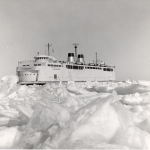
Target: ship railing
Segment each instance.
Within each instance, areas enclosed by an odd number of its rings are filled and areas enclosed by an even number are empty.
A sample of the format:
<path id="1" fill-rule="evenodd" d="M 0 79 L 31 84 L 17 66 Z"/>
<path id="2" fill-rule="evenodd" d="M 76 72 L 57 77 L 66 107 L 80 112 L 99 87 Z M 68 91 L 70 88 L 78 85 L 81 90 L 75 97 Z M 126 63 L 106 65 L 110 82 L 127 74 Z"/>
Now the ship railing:
<path id="1" fill-rule="evenodd" d="M 27 60 L 25 61 L 20 61 L 19 60 L 18 65 L 29 64 L 35 63 L 35 60 Z"/>

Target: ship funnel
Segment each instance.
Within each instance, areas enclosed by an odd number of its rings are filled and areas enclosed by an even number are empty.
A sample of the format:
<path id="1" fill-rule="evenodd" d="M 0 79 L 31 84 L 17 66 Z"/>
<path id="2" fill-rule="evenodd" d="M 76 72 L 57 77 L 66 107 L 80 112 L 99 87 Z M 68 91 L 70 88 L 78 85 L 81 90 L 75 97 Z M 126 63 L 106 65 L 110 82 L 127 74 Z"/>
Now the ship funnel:
<path id="1" fill-rule="evenodd" d="M 78 62 L 80 64 L 85 64 L 84 59 L 84 55 L 83 54 L 79 54 L 78 57 L 77 63 Z"/>
<path id="2" fill-rule="evenodd" d="M 75 63 L 74 53 L 68 53 L 68 57 L 67 62 L 71 63 Z"/>

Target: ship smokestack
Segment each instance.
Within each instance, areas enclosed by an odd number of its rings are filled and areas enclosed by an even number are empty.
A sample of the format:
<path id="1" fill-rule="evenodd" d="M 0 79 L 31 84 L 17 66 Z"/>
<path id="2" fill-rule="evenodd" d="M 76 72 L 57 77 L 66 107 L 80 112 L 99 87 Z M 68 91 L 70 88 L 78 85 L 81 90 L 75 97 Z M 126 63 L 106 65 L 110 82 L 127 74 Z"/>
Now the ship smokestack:
<path id="1" fill-rule="evenodd" d="M 82 54 L 78 54 L 78 63 L 81 64 L 85 64 L 84 59 L 84 55 Z"/>
<path id="2" fill-rule="evenodd" d="M 75 62 L 77 62 L 77 46 L 80 44 L 77 43 L 72 44 L 74 45 L 75 51 Z"/>
<path id="3" fill-rule="evenodd" d="M 67 62 L 70 63 L 75 63 L 74 57 L 74 53 L 68 53 L 68 57 Z"/>

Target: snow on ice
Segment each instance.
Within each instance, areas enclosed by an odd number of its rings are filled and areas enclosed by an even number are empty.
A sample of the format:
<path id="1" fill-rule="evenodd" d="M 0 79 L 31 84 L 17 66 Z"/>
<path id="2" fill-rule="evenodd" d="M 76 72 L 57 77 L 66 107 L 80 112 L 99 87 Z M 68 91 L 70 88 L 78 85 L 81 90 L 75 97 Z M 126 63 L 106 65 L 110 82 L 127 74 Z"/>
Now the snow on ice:
<path id="1" fill-rule="evenodd" d="M 130 81 L 128 80 L 124 82 L 92 82 L 76 83 L 71 81 L 67 83 L 48 83 L 42 86 L 38 85 L 29 85 L 29 86 L 17 84 L 18 80 L 18 76 L 6 76 L 1 79 L 0 86 L 0 148 L 15 149 L 63 149 L 61 148 L 70 149 L 92 149 L 96 148 L 101 149 L 150 149 L 150 81 Z"/>

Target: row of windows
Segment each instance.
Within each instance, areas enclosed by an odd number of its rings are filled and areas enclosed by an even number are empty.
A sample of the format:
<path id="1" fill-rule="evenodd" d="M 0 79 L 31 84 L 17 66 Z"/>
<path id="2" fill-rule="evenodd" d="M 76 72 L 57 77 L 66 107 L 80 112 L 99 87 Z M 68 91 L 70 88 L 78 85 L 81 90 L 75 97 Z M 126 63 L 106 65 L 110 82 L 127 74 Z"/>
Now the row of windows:
<path id="1" fill-rule="evenodd" d="M 36 75 L 34 74 L 20 74 L 21 77 L 21 75 L 23 76 L 26 75 L 24 76 L 29 75 Z"/>
<path id="2" fill-rule="evenodd" d="M 38 57 L 40 58 L 35 58 L 38 59 L 48 59 L 48 57 Z"/>
<path id="3" fill-rule="evenodd" d="M 85 69 L 95 69 L 102 70 L 102 68 L 96 67 L 85 67 Z M 104 71 L 113 71 L 113 69 L 111 68 L 103 68 Z"/>
<path id="4" fill-rule="evenodd" d="M 76 69 L 83 70 L 84 68 L 83 66 L 79 66 L 71 65 L 66 65 L 66 68 L 69 69 Z M 96 67 L 85 67 L 86 70 L 87 69 L 95 69 L 102 70 L 102 68 Z M 113 69 L 111 68 L 103 68 L 104 71 L 113 71 Z"/>
<path id="5" fill-rule="evenodd" d="M 111 68 L 103 68 L 104 71 L 113 71 L 113 69 Z"/>
<path id="6" fill-rule="evenodd" d="M 61 67 L 61 65 L 58 65 L 48 64 L 48 66 L 57 67 Z M 34 66 L 41 66 L 41 64 L 34 64 Z"/>
<path id="7" fill-rule="evenodd" d="M 48 66 L 57 67 L 61 67 L 61 65 L 58 65 L 48 64 Z"/>
<path id="8" fill-rule="evenodd" d="M 28 65 L 22 65 L 25 66 L 30 66 Z"/>
<path id="9" fill-rule="evenodd" d="M 69 69 L 76 69 L 83 70 L 85 68 L 82 66 L 70 65 L 66 65 L 66 68 Z"/>
<path id="10" fill-rule="evenodd" d="M 41 64 L 34 64 L 34 66 L 41 66 Z"/>
<path id="11" fill-rule="evenodd" d="M 97 69 L 101 70 L 103 68 L 93 67 L 85 67 L 85 69 Z"/>

